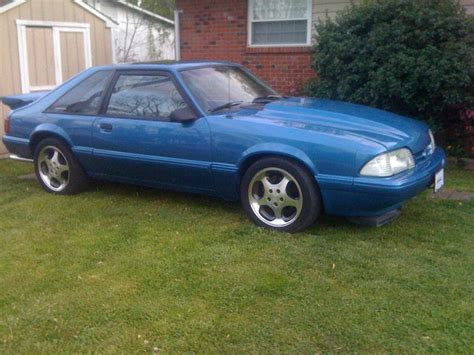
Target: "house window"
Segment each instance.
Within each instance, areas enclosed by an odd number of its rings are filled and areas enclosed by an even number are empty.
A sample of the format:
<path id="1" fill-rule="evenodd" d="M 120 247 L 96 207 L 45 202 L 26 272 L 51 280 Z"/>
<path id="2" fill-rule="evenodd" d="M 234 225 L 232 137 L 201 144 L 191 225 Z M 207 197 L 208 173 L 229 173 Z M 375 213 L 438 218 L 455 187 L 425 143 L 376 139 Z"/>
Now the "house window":
<path id="1" fill-rule="evenodd" d="M 249 46 L 280 46 L 309 45 L 311 40 L 311 24 L 312 0 L 249 0 Z"/>

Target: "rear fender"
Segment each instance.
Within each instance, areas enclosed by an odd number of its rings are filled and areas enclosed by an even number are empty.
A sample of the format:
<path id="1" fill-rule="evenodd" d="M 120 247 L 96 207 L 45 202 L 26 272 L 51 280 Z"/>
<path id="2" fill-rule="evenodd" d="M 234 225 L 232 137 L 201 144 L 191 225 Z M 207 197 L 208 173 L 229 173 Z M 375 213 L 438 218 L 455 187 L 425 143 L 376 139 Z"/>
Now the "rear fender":
<path id="1" fill-rule="evenodd" d="M 60 127 L 56 125 L 49 123 L 45 123 L 39 125 L 34 129 L 29 138 L 31 152 L 34 154 L 34 150 L 37 144 L 43 139 L 48 137 L 52 137 L 60 139 L 66 143 L 72 148 L 73 144 L 70 138 L 66 132 Z"/>

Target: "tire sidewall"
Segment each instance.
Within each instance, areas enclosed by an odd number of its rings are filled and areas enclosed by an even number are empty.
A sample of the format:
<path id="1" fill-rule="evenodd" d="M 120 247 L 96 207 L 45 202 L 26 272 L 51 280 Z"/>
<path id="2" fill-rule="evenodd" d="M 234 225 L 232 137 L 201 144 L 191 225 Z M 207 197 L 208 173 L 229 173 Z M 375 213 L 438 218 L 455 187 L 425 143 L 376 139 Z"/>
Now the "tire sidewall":
<path id="1" fill-rule="evenodd" d="M 44 190 L 50 193 L 61 195 L 68 195 L 77 193 L 87 185 L 87 178 L 82 168 L 68 146 L 60 140 L 53 138 L 46 138 L 39 142 L 35 148 L 34 157 L 34 167 L 37 180 Z M 66 159 L 69 167 L 69 181 L 66 187 L 60 191 L 51 190 L 43 181 L 39 172 L 38 160 L 41 150 L 47 146 L 53 146 L 60 150 Z"/>
<path id="2" fill-rule="evenodd" d="M 313 223 L 317 218 L 321 211 L 321 200 L 319 190 L 313 176 L 309 173 L 305 167 L 288 159 L 276 157 L 268 157 L 257 161 L 248 168 L 242 179 L 240 191 L 241 202 L 245 211 L 251 220 L 256 224 L 263 227 L 279 231 L 293 233 L 300 231 Z M 295 178 L 299 184 L 303 195 L 303 205 L 301 213 L 295 221 L 289 225 L 282 227 L 277 227 L 266 224 L 258 218 L 250 205 L 248 194 L 249 185 L 255 174 L 266 168 L 277 168 L 285 170 Z"/>

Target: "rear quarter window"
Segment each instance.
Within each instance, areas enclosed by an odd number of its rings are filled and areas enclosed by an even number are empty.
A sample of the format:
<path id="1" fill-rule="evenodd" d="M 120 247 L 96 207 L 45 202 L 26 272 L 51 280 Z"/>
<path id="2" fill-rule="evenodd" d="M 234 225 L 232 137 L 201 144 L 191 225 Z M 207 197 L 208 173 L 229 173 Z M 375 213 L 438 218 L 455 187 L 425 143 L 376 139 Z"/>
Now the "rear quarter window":
<path id="1" fill-rule="evenodd" d="M 101 105 L 102 98 L 107 88 L 107 86 L 114 72 L 110 70 L 104 71 L 94 73 L 65 94 L 49 107 L 46 112 L 51 113 L 64 113 L 90 115 L 94 115 L 98 113 Z"/>

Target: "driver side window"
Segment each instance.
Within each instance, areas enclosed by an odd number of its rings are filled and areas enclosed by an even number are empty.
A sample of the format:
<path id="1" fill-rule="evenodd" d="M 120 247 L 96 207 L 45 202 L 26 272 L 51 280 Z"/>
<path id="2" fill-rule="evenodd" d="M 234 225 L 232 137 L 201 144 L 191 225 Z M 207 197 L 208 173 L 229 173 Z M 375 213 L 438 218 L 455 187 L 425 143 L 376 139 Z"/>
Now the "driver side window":
<path id="1" fill-rule="evenodd" d="M 106 113 L 108 116 L 129 117 L 156 120 L 169 121 L 172 114 L 176 111 L 188 107 L 172 80 L 167 75 L 149 74 L 121 74 L 117 79 L 111 94 Z"/>

